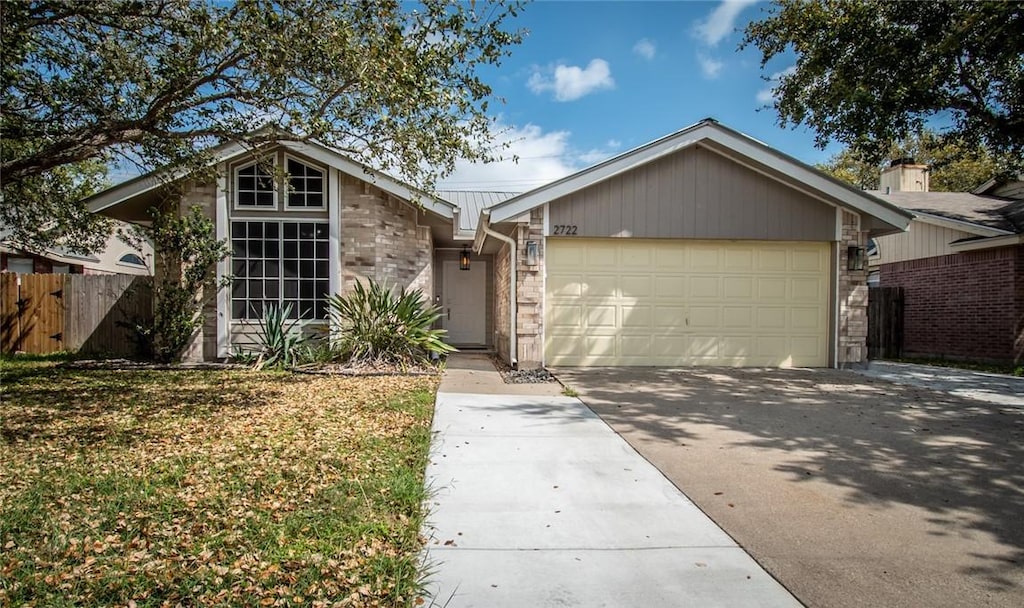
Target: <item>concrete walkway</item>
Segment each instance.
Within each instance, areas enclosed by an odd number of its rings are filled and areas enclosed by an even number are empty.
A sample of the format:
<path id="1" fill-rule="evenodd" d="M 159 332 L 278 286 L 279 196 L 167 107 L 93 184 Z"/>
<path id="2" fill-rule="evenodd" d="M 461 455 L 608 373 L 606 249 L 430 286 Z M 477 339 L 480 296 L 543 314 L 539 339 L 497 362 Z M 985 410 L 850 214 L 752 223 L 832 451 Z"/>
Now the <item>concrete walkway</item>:
<path id="1" fill-rule="evenodd" d="M 486 359 L 462 355 L 452 358 L 438 394 L 433 425 L 434 439 L 426 477 L 433 492 L 424 534 L 429 538 L 425 558 L 429 573 L 427 589 L 435 605 L 452 607 L 647 606 L 797 606 L 801 605 L 667 479 L 577 399 L 559 396 L 560 385 L 505 385 Z"/>
<path id="2" fill-rule="evenodd" d="M 1024 407 L 1024 378 L 952 368 L 925 365 L 876 361 L 872 361 L 866 369 L 852 371 L 865 376 L 885 380 L 897 384 L 913 386 L 944 392 L 959 397 L 993 404 Z"/>

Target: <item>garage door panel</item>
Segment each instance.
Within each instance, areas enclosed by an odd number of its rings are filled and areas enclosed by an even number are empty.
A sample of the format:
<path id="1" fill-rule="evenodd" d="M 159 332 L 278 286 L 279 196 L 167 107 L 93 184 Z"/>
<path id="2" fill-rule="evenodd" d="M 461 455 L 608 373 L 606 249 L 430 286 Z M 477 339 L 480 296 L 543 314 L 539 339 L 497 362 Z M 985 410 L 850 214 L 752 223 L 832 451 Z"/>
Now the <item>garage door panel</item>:
<path id="1" fill-rule="evenodd" d="M 628 329 L 636 329 L 643 328 L 648 330 L 652 328 L 652 307 L 649 305 L 638 305 L 624 304 L 621 309 L 621 327 Z"/>
<path id="2" fill-rule="evenodd" d="M 679 305 L 674 305 L 654 304 L 653 321 L 654 328 L 660 330 L 682 328 L 686 326 L 686 307 Z"/>
<path id="3" fill-rule="evenodd" d="M 555 304 L 549 307 L 548 323 L 552 329 L 563 328 L 570 328 L 574 329 L 580 327 L 583 319 L 582 315 L 583 307 L 578 305 Z"/>
<path id="4" fill-rule="evenodd" d="M 618 325 L 615 305 L 597 305 L 595 306 L 587 306 L 586 311 L 586 326 L 589 329 L 602 328 L 616 328 Z"/>
<path id="5" fill-rule="evenodd" d="M 628 275 L 621 276 L 619 282 L 621 291 L 620 295 L 624 298 L 649 298 L 652 294 L 651 284 L 653 279 L 649 276 L 639 276 Z"/>
<path id="6" fill-rule="evenodd" d="M 732 247 L 724 252 L 725 264 L 724 263 L 725 270 L 732 272 L 748 272 L 754 269 L 754 252 L 753 248 Z"/>
<path id="7" fill-rule="evenodd" d="M 660 276 L 655 279 L 654 290 L 656 297 L 666 299 L 676 299 L 684 297 L 686 293 L 686 281 L 685 277 L 677 276 Z"/>
<path id="8" fill-rule="evenodd" d="M 642 359 L 649 356 L 652 350 L 652 335 L 639 336 L 625 335 L 621 337 L 621 348 L 623 356 L 636 359 Z"/>
<path id="9" fill-rule="evenodd" d="M 547 242 L 545 358 L 550 365 L 719 365 L 750 366 L 827 366 L 829 247 L 828 243 L 805 243 L 551 238 Z"/>
<path id="10" fill-rule="evenodd" d="M 749 300 L 753 298 L 754 292 L 754 277 L 725 277 L 722 279 L 723 293 L 724 298 L 732 300 L 737 299 Z"/>
<path id="11" fill-rule="evenodd" d="M 562 275 L 560 276 L 550 276 L 547 282 L 547 289 L 550 294 L 555 297 L 567 297 L 578 298 L 583 295 L 584 278 L 574 275 Z"/>
<path id="12" fill-rule="evenodd" d="M 766 277 L 757 279 L 756 296 L 758 300 L 785 300 L 787 296 L 787 292 L 786 288 L 788 282 L 784 277 Z"/>
<path id="13" fill-rule="evenodd" d="M 720 278 L 716 276 L 695 276 L 690 278 L 689 285 L 690 285 L 689 296 L 695 299 L 718 299 L 720 292 Z"/>
<path id="14" fill-rule="evenodd" d="M 619 278 L 615 275 L 599 275 L 589 274 L 584 277 L 584 294 L 586 298 L 599 298 L 603 297 L 612 298 L 617 296 L 619 292 L 618 285 Z"/>
<path id="15" fill-rule="evenodd" d="M 616 249 L 596 246 L 586 248 L 584 257 L 586 265 L 591 268 L 614 267 L 618 266 L 617 253 Z"/>
<path id="16" fill-rule="evenodd" d="M 721 310 L 719 306 L 690 306 L 689 313 L 686 318 L 688 322 L 688 326 L 693 328 L 698 331 L 708 328 L 716 328 L 722 325 Z"/>

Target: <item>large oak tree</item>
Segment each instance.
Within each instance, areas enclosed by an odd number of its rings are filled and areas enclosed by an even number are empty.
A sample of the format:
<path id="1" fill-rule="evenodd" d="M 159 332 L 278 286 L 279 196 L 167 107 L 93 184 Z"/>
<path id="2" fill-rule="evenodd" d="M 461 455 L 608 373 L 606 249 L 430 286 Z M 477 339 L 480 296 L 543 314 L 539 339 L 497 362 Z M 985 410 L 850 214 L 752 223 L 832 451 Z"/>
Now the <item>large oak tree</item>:
<path id="1" fill-rule="evenodd" d="M 778 75 L 773 104 L 782 126 L 805 124 L 815 130 L 818 145 L 823 147 L 832 139 L 838 140 L 869 161 L 881 160 L 892 144 L 930 124 L 967 146 L 979 145 L 1015 160 L 1018 170 L 1024 153 L 1024 3 L 932 0 L 916 2 L 895 2 L 887 0 L 775 0 L 765 19 L 748 24 L 742 47 L 753 45 L 762 53 L 762 68 L 775 58 L 795 53 L 796 65 Z"/>
<path id="2" fill-rule="evenodd" d="M 208 0 L 94 0 L 90 1 L 8 0 L 0 3 L 0 74 L 4 87 L 0 117 L 0 177 L 3 186 L 0 219 L 26 245 L 47 245 L 59 241 L 80 250 L 97 245 L 95 222 L 79 202 L 81 195 L 97 185 L 98 164 L 133 163 L 143 170 L 166 166 L 200 167 L 204 162 L 203 149 L 231 139 L 257 145 L 271 124 L 299 138 L 313 138 L 424 188 L 453 168 L 455 158 L 489 159 L 491 89 L 481 78 L 481 68 L 498 64 L 522 35 L 506 26 L 519 5 L 479 0 L 468 4 L 426 0 L 414 4 L 388 0 L 239 0 L 230 4 Z"/>

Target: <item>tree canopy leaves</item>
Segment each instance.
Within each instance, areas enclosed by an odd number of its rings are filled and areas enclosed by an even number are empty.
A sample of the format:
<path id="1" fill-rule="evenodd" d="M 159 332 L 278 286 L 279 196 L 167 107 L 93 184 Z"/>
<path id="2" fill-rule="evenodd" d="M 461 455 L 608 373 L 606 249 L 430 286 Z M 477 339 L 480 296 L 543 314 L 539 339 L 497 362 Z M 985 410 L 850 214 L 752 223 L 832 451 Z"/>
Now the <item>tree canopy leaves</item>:
<path id="1" fill-rule="evenodd" d="M 929 182 L 931 191 L 960 192 L 970 192 L 987 180 L 1000 173 L 1006 161 L 981 146 L 967 144 L 952 137 L 944 137 L 933 131 L 926 130 L 919 134 L 913 135 L 891 145 L 884 159 L 914 158 L 915 162 L 929 166 L 930 172 Z M 888 163 L 871 162 L 852 149 L 845 149 L 817 167 L 822 170 L 857 187 L 873 190 L 878 189 L 882 170 Z"/>
<path id="2" fill-rule="evenodd" d="M 269 124 L 302 139 L 313 138 L 422 187 L 453 168 L 456 158 L 489 159 L 491 88 L 479 77 L 481 67 L 498 64 L 522 35 L 502 25 L 520 9 L 517 4 L 481 1 L 468 4 L 431 0 L 408 4 L 393 0 L 292 0 L 239 0 L 230 4 L 205 0 L 97 0 L 89 2 L 46 0 L 9 0 L 0 9 L 0 73 L 4 86 L 0 124 L 3 184 L 2 220 L 27 237 L 39 226 L 25 226 L 15 208 L 39 204 L 25 194 L 60 168 L 88 161 L 133 163 L 145 170 L 161 166 L 200 166 L 204 160 L 201 150 L 223 141 L 241 141 L 254 145 L 281 132 L 260 129 Z M 58 189 L 45 194 L 84 225 L 87 215 Z"/>
<path id="3" fill-rule="evenodd" d="M 815 130 L 817 143 L 822 148 L 832 139 L 839 140 L 871 162 L 881 160 L 891 143 L 920 130 L 927 124 L 948 123 L 946 133 L 970 145 L 982 144 L 994 152 L 1010 154 L 1019 161 L 1024 154 L 1024 5 L 1019 2 L 985 2 L 937 0 L 922 2 L 894 2 L 883 0 L 776 0 L 767 18 L 748 25 L 741 47 L 753 45 L 762 52 L 762 68 L 774 58 L 796 53 L 796 66 L 779 74 L 773 104 L 782 126 L 804 124 Z"/>

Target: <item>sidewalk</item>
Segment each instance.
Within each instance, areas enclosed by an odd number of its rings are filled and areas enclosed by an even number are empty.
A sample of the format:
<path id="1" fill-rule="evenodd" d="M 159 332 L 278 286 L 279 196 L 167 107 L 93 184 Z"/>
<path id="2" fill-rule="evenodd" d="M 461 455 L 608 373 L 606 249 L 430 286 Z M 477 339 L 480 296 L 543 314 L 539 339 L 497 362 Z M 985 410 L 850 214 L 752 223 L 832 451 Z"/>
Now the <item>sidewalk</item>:
<path id="1" fill-rule="evenodd" d="M 427 589 L 436 605 L 456 607 L 637 606 L 799 606 L 798 602 L 650 464 L 577 399 L 558 396 L 560 385 L 505 385 L 488 360 L 463 355 L 452 358 L 438 394 L 433 427 L 434 437 L 426 481 L 432 490 L 424 533 L 427 538 Z"/>
<path id="2" fill-rule="evenodd" d="M 955 396 L 999 405 L 1024 407 L 1024 378 L 961 369 L 927 365 L 890 362 L 884 361 L 871 361 L 866 369 L 852 370 L 854 372 L 868 377 L 881 379 L 898 384 L 907 385 L 945 392 Z"/>

